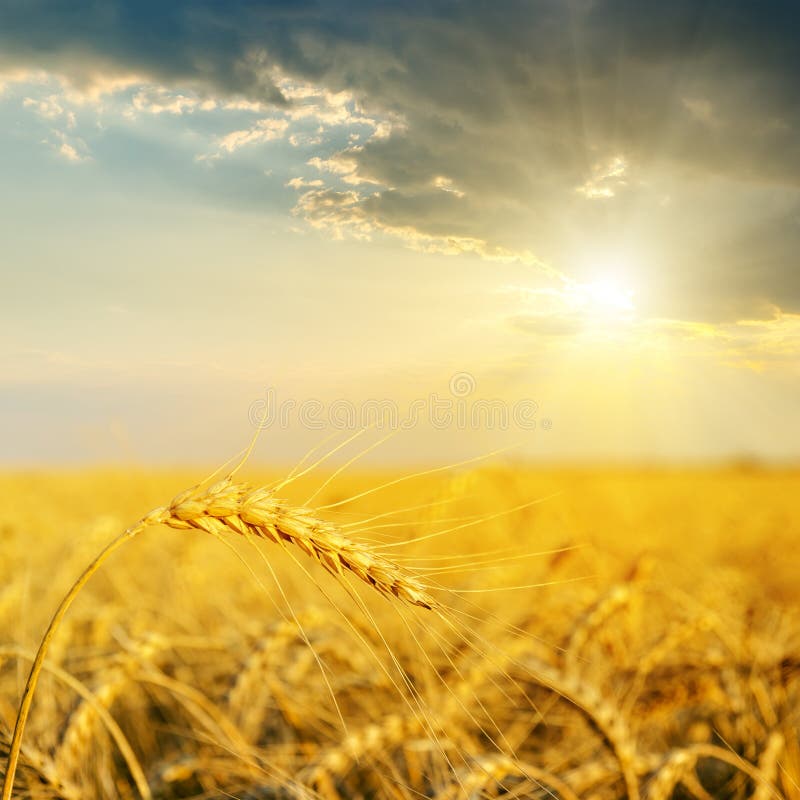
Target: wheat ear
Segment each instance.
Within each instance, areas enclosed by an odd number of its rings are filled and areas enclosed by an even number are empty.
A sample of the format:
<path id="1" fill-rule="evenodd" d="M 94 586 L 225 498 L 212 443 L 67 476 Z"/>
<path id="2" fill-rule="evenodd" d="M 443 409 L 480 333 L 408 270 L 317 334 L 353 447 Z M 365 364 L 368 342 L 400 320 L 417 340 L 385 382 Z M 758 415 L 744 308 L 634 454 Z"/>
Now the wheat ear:
<path id="1" fill-rule="evenodd" d="M 349 539 L 340 533 L 334 525 L 320 519 L 309 509 L 291 507 L 275 497 L 271 490 L 260 488 L 253 489 L 246 484 L 235 484 L 227 478 L 206 489 L 192 489 L 177 496 L 170 505 L 163 523 L 174 528 L 195 528 L 214 534 L 236 533 L 264 538 L 279 544 L 292 544 L 316 560 L 333 575 L 342 576 L 347 571 L 385 595 L 393 595 L 405 603 L 430 609 L 439 607 L 424 585 L 410 573 L 363 544 Z"/>
<path id="2" fill-rule="evenodd" d="M 347 571 L 386 596 L 393 596 L 408 604 L 430 609 L 439 607 L 424 585 L 414 576 L 364 544 L 343 536 L 334 525 L 319 518 L 309 509 L 292 507 L 275 497 L 271 490 L 232 482 L 229 477 L 208 487 L 201 484 L 176 496 L 169 505 L 152 511 L 110 543 L 97 555 L 71 587 L 56 610 L 41 641 L 24 688 L 8 753 L 1 800 L 11 800 L 24 729 L 47 650 L 61 622 L 75 598 L 93 575 L 113 552 L 147 528 L 160 523 L 178 529 L 198 529 L 217 536 L 233 532 L 240 535 L 250 535 L 277 543 L 294 545 L 316 560 L 334 576 L 341 577 Z"/>

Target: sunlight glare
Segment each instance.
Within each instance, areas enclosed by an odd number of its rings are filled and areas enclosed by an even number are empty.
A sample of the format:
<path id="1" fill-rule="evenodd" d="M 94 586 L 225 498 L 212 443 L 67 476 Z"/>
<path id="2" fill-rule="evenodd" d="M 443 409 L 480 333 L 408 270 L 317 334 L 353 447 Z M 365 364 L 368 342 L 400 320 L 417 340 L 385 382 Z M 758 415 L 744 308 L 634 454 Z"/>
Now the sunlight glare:
<path id="1" fill-rule="evenodd" d="M 575 283 L 570 289 L 571 299 L 577 307 L 589 312 L 601 314 L 612 314 L 624 312 L 630 312 L 634 310 L 633 291 L 611 278 L 602 278 L 586 283 Z"/>

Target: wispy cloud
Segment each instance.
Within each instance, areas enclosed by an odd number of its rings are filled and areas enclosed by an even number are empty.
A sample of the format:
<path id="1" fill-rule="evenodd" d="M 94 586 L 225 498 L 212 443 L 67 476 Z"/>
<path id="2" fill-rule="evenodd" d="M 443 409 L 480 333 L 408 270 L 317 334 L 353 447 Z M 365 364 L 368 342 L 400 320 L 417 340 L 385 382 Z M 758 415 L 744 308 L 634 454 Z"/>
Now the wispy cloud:
<path id="1" fill-rule="evenodd" d="M 705 353 L 726 364 L 759 372 L 774 369 L 789 370 L 800 374 L 800 314 L 787 313 L 774 306 L 770 317 L 758 318 L 744 318 L 731 323 L 710 323 L 695 321 L 660 319 L 648 321 L 649 331 L 656 341 L 667 339 L 691 345 L 691 353 L 695 356 Z"/>
<path id="2" fill-rule="evenodd" d="M 51 137 L 47 143 L 64 159 L 73 163 L 81 163 L 91 160 L 91 155 L 85 142 L 80 137 L 69 136 L 64 132 L 54 129 L 51 133 Z"/>
<path id="3" fill-rule="evenodd" d="M 452 179 L 442 175 L 436 175 L 432 180 L 432 185 L 436 188 L 442 191 L 450 193 L 460 198 L 465 196 L 465 193 L 456 187 Z"/>
<path id="4" fill-rule="evenodd" d="M 229 132 L 218 140 L 219 149 L 228 153 L 232 153 L 245 146 L 259 143 L 272 141 L 283 138 L 289 126 L 289 122 L 285 119 L 266 118 L 257 121 L 254 125 L 247 129 Z"/>
<path id="5" fill-rule="evenodd" d="M 172 91 L 162 86 L 147 86 L 137 91 L 133 96 L 131 102 L 131 111 L 150 114 L 159 114 L 166 113 L 176 115 L 194 112 L 198 110 L 211 111 L 218 107 L 218 102 L 212 98 L 204 98 Z"/>
<path id="6" fill-rule="evenodd" d="M 286 182 L 285 186 L 298 190 L 306 188 L 318 188 L 324 186 L 324 182 L 319 179 L 308 180 L 302 177 L 295 177 Z"/>
<path id="7" fill-rule="evenodd" d="M 714 322 L 641 316 L 635 309 L 633 295 L 619 287 L 577 283 L 566 279 L 556 285 L 534 288 L 507 285 L 500 291 L 512 300 L 513 308 L 506 321 L 513 329 L 543 339 L 564 339 L 590 342 L 613 341 L 616 348 L 692 360 L 705 359 L 720 365 L 758 372 L 776 370 L 800 374 L 800 314 L 788 313 L 773 305 L 763 317 L 742 318 L 732 322 Z"/>
<path id="8" fill-rule="evenodd" d="M 348 237 L 365 241 L 370 240 L 376 235 L 384 235 L 398 239 L 412 249 L 420 252 L 453 256 L 467 254 L 476 255 L 489 261 L 538 265 L 538 261 L 529 250 L 516 251 L 492 244 L 479 238 L 459 235 L 436 235 L 410 225 L 398 225 L 382 220 L 374 207 L 374 202 L 379 194 L 363 195 L 353 189 L 340 191 L 330 188 L 320 188 L 307 191 L 301 195 L 293 211 L 313 227 L 327 232 L 335 239 L 340 240 Z"/>
<path id="9" fill-rule="evenodd" d="M 595 165 L 592 171 L 592 176 L 581 185 L 576 188 L 577 192 L 589 199 L 602 199 L 614 197 L 618 190 L 626 185 L 627 181 L 628 162 L 622 155 L 616 155 L 606 161 Z"/>
<path id="10" fill-rule="evenodd" d="M 23 107 L 32 109 L 42 118 L 51 120 L 66 116 L 68 127 L 74 127 L 76 122 L 74 111 L 66 111 L 59 101 L 57 95 L 50 95 L 41 99 L 35 99 L 27 96 L 23 101 Z"/>
<path id="11" fill-rule="evenodd" d="M 346 184 L 356 186 L 367 184 L 378 185 L 379 181 L 361 172 L 359 164 L 355 157 L 361 148 L 356 146 L 335 154 L 327 158 L 316 156 L 308 160 L 307 164 L 320 171 L 333 174 Z"/>

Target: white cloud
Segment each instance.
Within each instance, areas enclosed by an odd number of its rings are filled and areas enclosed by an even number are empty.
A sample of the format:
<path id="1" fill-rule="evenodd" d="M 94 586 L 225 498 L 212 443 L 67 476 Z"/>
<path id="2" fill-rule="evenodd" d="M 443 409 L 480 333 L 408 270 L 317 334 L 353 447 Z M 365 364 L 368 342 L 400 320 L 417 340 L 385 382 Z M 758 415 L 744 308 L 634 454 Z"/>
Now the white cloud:
<path id="1" fill-rule="evenodd" d="M 289 125 L 287 119 L 266 118 L 258 121 L 248 129 L 233 131 L 225 135 L 218 140 L 219 149 L 228 153 L 232 153 L 244 146 L 275 140 L 283 138 Z"/>
<path id="2" fill-rule="evenodd" d="M 54 94 L 42 99 L 36 99 L 29 97 L 24 98 L 23 102 L 23 106 L 33 110 L 40 116 L 47 119 L 54 119 L 59 117 L 64 113 L 64 109 Z"/>
<path id="3" fill-rule="evenodd" d="M 244 97 L 215 96 L 192 86 L 158 84 L 131 73 L 84 75 L 77 84 L 56 73 L 26 71 L 1 75 L 3 84 L 23 85 L 26 93 L 20 101 L 26 109 L 61 128 L 61 132 L 51 131 L 45 143 L 67 161 L 77 163 L 90 159 L 90 150 L 85 141 L 69 134 L 77 127 L 76 109 L 86 109 L 87 121 L 91 126 L 90 111 L 96 115 L 93 126 L 87 129 L 96 134 L 105 129 L 107 121 L 116 117 L 135 125 L 141 116 L 187 116 L 202 113 L 214 114 L 214 119 L 224 122 L 229 115 L 235 115 L 238 126 L 215 137 L 196 130 L 208 143 L 206 152 L 200 152 L 195 161 L 212 163 L 249 146 L 285 139 L 294 147 L 321 150 L 325 141 L 325 131 L 332 126 L 344 127 L 350 143 L 347 150 L 331 155 L 323 151 L 308 163 L 352 186 L 377 183 L 357 168 L 356 157 L 362 147 L 354 142 L 386 137 L 404 123 L 395 115 L 370 115 L 364 112 L 350 92 L 329 90 L 317 85 L 277 74 L 274 79 L 290 106 L 278 108 Z M 303 179 L 303 184 L 291 184 L 294 189 L 322 189 L 324 181 Z M 253 113 L 261 116 L 242 126 L 241 115 Z M 441 183 L 440 190 L 458 192 L 455 188 Z"/>
<path id="4" fill-rule="evenodd" d="M 327 172 L 337 176 L 346 184 L 356 186 L 367 184 L 378 185 L 378 181 L 359 172 L 358 162 L 353 156 L 361 151 L 361 147 L 355 146 L 335 154 L 327 159 L 316 156 L 308 160 L 307 164 L 323 172 Z"/>
<path id="5" fill-rule="evenodd" d="M 318 145 L 323 142 L 323 137 L 317 133 L 316 135 L 304 133 L 295 133 L 290 135 L 288 141 L 294 147 L 310 147 Z"/>
<path id="6" fill-rule="evenodd" d="M 226 110 L 239 111 L 246 111 L 256 113 L 264 113 L 267 109 L 267 105 L 259 101 L 254 101 L 243 98 L 237 98 L 232 100 L 218 101 L 218 106 Z"/>
<path id="7" fill-rule="evenodd" d="M 51 132 L 53 139 L 46 142 L 63 158 L 73 163 L 79 163 L 91 160 L 89 149 L 85 141 L 78 137 L 72 137 L 61 131 L 53 129 Z"/>
<path id="8" fill-rule="evenodd" d="M 198 110 L 211 111 L 218 107 L 218 102 L 212 98 L 206 98 L 174 92 L 163 86 L 148 86 L 138 91 L 131 100 L 132 109 L 138 112 L 158 115 L 164 113 L 179 115 L 187 113 L 192 113 Z"/>
<path id="9" fill-rule="evenodd" d="M 57 151 L 66 159 L 73 162 L 79 162 L 83 160 L 73 145 L 66 142 L 63 142 Z"/>
<path id="10" fill-rule="evenodd" d="M 355 101 L 353 94 L 347 91 L 334 92 L 317 85 L 290 77 L 275 69 L 271 76 L 275 84 L 292 104 L 286 111 L 287 117 L 294 121 L 312 119 L 325 126 L 365 125 L 376 129 L 384 122 L 364 113 Z"/>
<path id="11" fill-rule="evenodd" d="M 305 188 L 318 188 L 323 186 L 324 182 L 320 179 L 308 180 L 301 177 L 295 177 L 286 182 L 286 186 L 299 190 Z"/>

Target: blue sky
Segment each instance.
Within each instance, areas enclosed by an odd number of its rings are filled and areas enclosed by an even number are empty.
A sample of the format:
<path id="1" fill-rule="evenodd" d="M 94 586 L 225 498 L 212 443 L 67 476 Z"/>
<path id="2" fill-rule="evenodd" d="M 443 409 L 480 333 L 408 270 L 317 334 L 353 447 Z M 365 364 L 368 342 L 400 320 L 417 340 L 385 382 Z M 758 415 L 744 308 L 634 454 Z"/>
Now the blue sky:
<path id="1" fill-rule="evenodd" d="M 525 457 L 547 459 L 697 460 L 746 455 L 785 460 L 798 457 L 800 320 L 799 62 L 789 4 L 607 2 L 480 3 L 302 3 L 158 4 L 44 2 L 0 5 L 0 402 L 3 463 L 214 460 L 236 448 L 251 430 L 247 409 L 271 388 L 296 402 L 388 399 L 400 406 L 449 390 L 454 375 L 467 372 L 476 381 L 471 400 L 534 401 L 549 426 L 535 432 L 415 428 L 396 436 L 378 451 L 385 460 L 446 460 L 515 441 Z M 297 424 L 271 433 L 263 456 L 286 460 L 320 435 Z"/>

